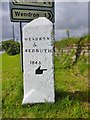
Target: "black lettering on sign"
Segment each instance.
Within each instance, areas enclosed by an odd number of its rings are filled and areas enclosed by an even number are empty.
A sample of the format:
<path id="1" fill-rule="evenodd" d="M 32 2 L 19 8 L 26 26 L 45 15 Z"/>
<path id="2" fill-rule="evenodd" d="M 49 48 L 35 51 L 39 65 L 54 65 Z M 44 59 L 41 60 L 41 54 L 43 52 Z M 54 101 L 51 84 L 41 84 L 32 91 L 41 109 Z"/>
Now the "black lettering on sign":
<path id="1" fill-rule="evenodd" d="M 31 49 L 29 49 L 29 52 L 31 52 Z"/>
<path id="2" fill-rule="evenodd" d="M 39 52 L 38 48 L 37 50 L 36 48 L 36 52 Z"/>
<path id="3" fill-rule="evenodd" d="M 49 40 L 49 37 L 47 37 L 47 40 Z"/>
<path id="4" fill-rule="evenodd" d="M 42 40 L 41 36 L 39 39 L 40 40 Z"/>
<path id="5" fill-rule="evenodd" d="M 43 37 L 43 40 L 45 40 L 45 37 Z"/>
<path id="6" fill-rule="evenodd" d="M 35 49 L 32 49 L 32 53 L 35 53 Z"/>
<path id="7" fill-rule="evenodd" d="M 25 40 L 28 40 L 26 37 Z"/>
<path id="8" fill-rule="evenodd" d="M 37 37 L 33 38 L 34 37 L 30 38 L 25 38 L 25 40 L 32 41 L 41 41 L 50 40 L 50 38 L 48 37 Z"/>
<path id="9" fill-rule="evenodd" d="M 31 41 L 31 38 L 29 38 L 29 41 Z"/>
<path id="10" fill-rule="evenodd" d="M 18 16 L 20 16 L 20 12 L 16 11 L 18 12 L 15 11 L 15 15 Z"/>
<path id="11" fill-rule="evenodd" d="M 19 16 L 22 17 L 39 17 L 39 14 L 37 13 L 25 12 L 15 11 L 15 15 L 19 17 Z"/>
<path id="12" fill-rule="evenodd" d="M 27 49 L 25 49 L 25 52 L 27 52 Z"/>
<path id="13" fill-rule="evenodd" d="M 36 38 L 36 42 L 38 39 L 39 38 Z"/>
<path id="14" fill-rule="evenodd" d="M 34 65 L 34 61 L 32 61 L 33 66 Z"/>
<path id="15" fill-rule="evenodd" d="M 52 53 L 53 49 L 25 49 L 25 52 L 34 53 Z M 35 44 L 32 46 L 36 47 L 38 45 Z"/>
<path id="16" fill-rule="evenodd" d="M 35 42 L 34 41 L 33 47 L 36 47 L 37 46 Z"/>
<path id="17" fill-rule="evenodd" d="M 47 52 L 47 49 L 44 49 L 45 53 Z"/>
<path id="18" fill-rule="evenodd" d="M 41 61 L 30 61 L 30 64 L 33 65 L 37 65 L 37 64 L 41 65 Z"/>

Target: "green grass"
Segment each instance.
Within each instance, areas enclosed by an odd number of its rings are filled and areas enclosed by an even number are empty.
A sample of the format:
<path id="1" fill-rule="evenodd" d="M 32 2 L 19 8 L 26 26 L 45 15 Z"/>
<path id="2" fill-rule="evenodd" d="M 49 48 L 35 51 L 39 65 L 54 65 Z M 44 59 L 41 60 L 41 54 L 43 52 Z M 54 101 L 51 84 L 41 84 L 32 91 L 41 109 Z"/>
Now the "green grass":
<path id="1" fill-rule="evenodd" d="M 2 116 L 2 109 L 1 111 L 2 107 L 2 58 L 0 56 L 0 119 Z"/>
<path id="2" fill-rule="evenodd" d="M 61 61 L 59 57 L 55 57 L 55 89 L 56 99 L 55 103 L 51 104 L 51 103 L 38 104 L 30 105 L 26 105 L 22 106 L 23 92 L 23 85 L 22 74 L 20 66 L 20 55 L 10 56 L 6 55 L 8 54 L 3 54 L 2 57 L 2 71 L 3 69 L 2 78 L 2 117 L 5 118 L 88 118 L 88 106 L 87 95 L 88 97 L 87 86 L 88 82 L 87 77 L 87 65 L 85 61 L 81 59 L 82 60 L 79 60 L 77 64 L 70 68 L 66 68 L 66 70 L 62 65 L 63 59 L 61 63 Z M 81 68 L 84 64 L 84 68 L 81 69 Z M 1 55 L 0 57 L 1 59 Z"/>
<path id="3" fill-rule="evenodd" d="M 59 50 L 68 46 L 72 46 L 70 45 L 74 44 L 78 45 L 78 43 L 83 46 L 86 44 L 84 43 L 90 43 L 90 35 L 85 35 L 81 37 L 74 37 L 68 38 L 70 39 L 65 38 L 60 41 L 55 42 L 55 45 L 58 50 Z M 89 49 L 90 49 L 90 48 L 89 47 Z"/>

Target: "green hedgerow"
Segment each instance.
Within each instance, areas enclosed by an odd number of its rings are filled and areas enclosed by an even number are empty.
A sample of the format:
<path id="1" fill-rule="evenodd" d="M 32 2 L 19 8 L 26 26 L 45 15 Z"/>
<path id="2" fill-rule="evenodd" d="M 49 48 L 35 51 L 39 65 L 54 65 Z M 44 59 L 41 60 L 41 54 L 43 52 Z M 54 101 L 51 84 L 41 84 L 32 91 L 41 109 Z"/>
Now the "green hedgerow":
<path id="1" fill-rule="evenodd" d="M 8 55 L 15 55 L 20 53 L 20 46 L 19 42 L 16 42 L 12 40 L 7 40 L 9 41 L 3 41 L 2 43 L 2 47 Z"/>

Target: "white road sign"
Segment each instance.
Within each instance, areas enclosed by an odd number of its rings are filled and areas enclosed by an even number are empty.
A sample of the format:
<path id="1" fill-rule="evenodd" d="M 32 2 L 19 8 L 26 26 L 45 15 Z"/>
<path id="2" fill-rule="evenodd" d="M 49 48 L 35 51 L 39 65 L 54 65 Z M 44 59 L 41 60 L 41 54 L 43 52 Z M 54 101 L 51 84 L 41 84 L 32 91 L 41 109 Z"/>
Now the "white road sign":
<path id="1" fill-rule="evenodd" d="M 53 0 L 43 0 L 43 2 L 37 2 L 40 0 L 31 1 L 33 0 L 27 0 L 27 2 L 24 0 L 14 0 L 14 1 L 12 0 L 12 2 L 10 2 L 10 6 L 11 20 L 13 22 L 18 22 L 22 21 L 23 22 L 27 21 L 31 22 L 30 21 L 39 17 L 45 17 L 51 21 L 53 22 L 55 21 L 54 18 L 54 2 L 50 2 Z"/>
<path id="2" fill-rule="evenodd" d="M 39 11 L 35 10 L 31 10 L 17 9 L 12 9 L 12 18 L 17 21 L 20 20 L 26 21 L 35 19 L 41 16 L 44 17 L 45 17 L 50 20 L 52 20 L 53 16 L 51 12 L 49 11 L 43 11 L 37 10 Z"/>
<path id="3" fill-rule="evenodd" d="M 28 5 L 32 6 L 36 6 L 49 7 L 53 7 L 53 3 L 52 0 L 15 0 L 14 2 L 13 0 L 13 4 L 18 5 L 24 5 L 28 6 Z M 42 1 L 43 1 L 43 2 L 42 3 Z"/>

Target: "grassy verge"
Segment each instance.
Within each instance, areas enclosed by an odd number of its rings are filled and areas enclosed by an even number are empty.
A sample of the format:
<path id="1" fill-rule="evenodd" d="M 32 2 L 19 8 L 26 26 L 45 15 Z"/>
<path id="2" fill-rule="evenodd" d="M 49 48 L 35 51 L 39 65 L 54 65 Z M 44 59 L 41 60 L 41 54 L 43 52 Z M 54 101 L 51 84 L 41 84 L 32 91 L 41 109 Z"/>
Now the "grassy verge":
<path id="1" fill-rule="evenodd" d="M 88 118 L 88 106 L 87 95 L 88 97 L 87 86 L 88 82 L 87 77 L 87 65 L 84 63 L 86 63 L 83 59 L 78 61 L 79 62 L 72 67 L 66 69 L 62 67 L 62 63 L 60 63 L 60 59 L 59 57 L 55 57 L 55 84 L 56 102 L 53 104 L 48 103 L 42 104 L 36 104 L 32 106 L 28 105 L 22 106 L 23 90 L 23 85 L 22 74 L 20 68 L 20 57 L 19 55 L 11 56 L 6 55 L 8 54 L 3 54 L 2 57 L 3 62 L 2 63 L 3 67 L 2 68 L 3 71 L 2 76 L 2 100 L 2 114 L 3 118 Z M 83 69 L 82 66 L 85 66 Z M 1 59 L 1 55 L 0 57 Z"/>

